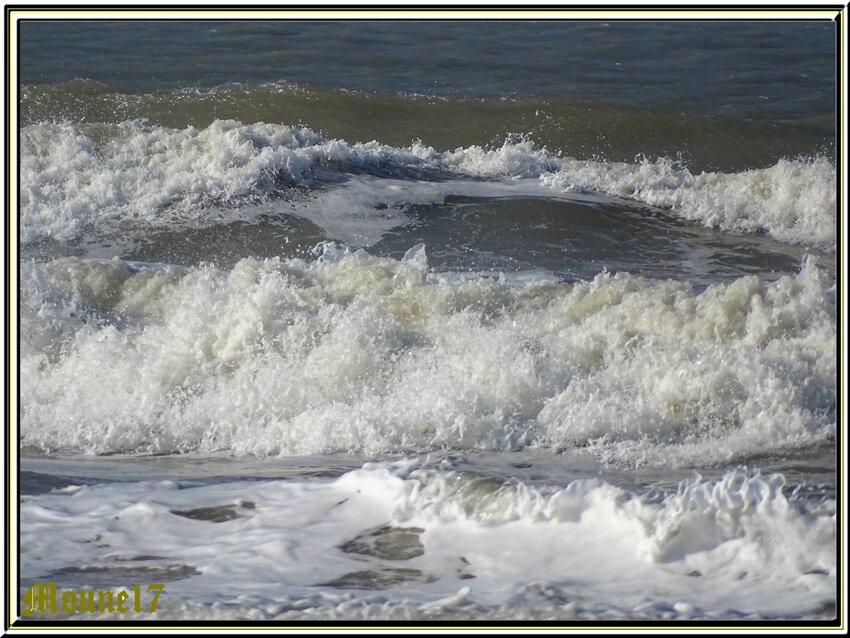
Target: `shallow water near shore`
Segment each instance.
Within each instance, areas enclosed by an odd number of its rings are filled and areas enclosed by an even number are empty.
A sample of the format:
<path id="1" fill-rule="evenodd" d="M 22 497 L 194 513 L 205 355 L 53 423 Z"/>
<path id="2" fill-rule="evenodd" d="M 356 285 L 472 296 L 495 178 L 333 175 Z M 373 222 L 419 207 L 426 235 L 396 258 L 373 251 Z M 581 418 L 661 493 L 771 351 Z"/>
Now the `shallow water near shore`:
<path id="1" fill-rule="evenodd" d="M 23 554 L 61 588 L 118 588 L 158 581 L 166 585 L 155 617 L 282 620 L 381 619 L 411 620 L 524 618 L 560 620 L 733 618 L 750 620 L 786 618 L 791 603 L 798 619 L 828 618 L 832 591 L 828 547 L 812 553 L 813 545 L 828 541 L 834 488 L 829 450 L 812 455 L 772 460 L 760 474 L 742 467 L 733 470 L 603 469 L 591 456 L 580 453 L 517 452 L 508 454 L 441 455 L 394 461 L 370 461 L 348 456 L 240 460 L 229 458 L 138 457 L 94 460 L 66 459 L 24 459 L 22 487 L 27 536 L 34 541 Z M 771 560 L 772 568 L 738 559 L 728 564 L 730 547 Z M 775 545 L 779 535 L 787 541 L 808 541 L 808 548 Z M 523 538 L 534 533 L 541 543 L 530 546 Z M 21 581 L 25 589 L 38 581 L 32 577 Z M 42 552 L 44 541 L 55 550 Z"/>

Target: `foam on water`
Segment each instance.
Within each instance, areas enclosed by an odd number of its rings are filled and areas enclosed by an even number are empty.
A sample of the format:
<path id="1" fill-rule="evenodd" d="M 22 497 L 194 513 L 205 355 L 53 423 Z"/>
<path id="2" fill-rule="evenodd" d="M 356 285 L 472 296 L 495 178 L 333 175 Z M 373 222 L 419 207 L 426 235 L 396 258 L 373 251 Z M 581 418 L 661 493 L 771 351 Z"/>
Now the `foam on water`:
<path id="1" fill-rule="evenodd" d="M 39 124 L 23 128 L 21 136 L 21 172 L 22 240 L 26 242 L 43 238 L 70 239 L 78 236 L 87 228 L 126 218 L 156 223 L 165 207 L 176 206 L 176 212 L 184 214 L 207 203 L 249 198 L 276 188 L 276 176 L 283 173 L 296 179 L 309 167 L 309 160 L 299 157 L 293 150 L 316 145 L 320 138 L 309 131 L 258 124 L 246 128 L 234 122 L 218 122 L 200 131 L 191 127 L 182 130 L 146 127 L 140 122 L 125 122 L 117 126 L 85 126 L 69 124 Z"/>
<path id="2" fill-rule="evenodd" d="M 568 161 L 560 172 L 542 176 L 542 182 L 557 190 L 593 189 L 667 209 L 684 218 L 704 225 L 731 231 L 750 233 L 764 231 L 780 241 L 832 248 L 836 239 L 836 209 L 837 186 L 834 166 L 824 157 L 809 159 L 782 159 L 769 168 L 755 169 L 733 174 L 707 172 L 692 174 L 687 168 L 667 159 L 652 161 L 642 159 L 634 164 Z"/>
<path id="3" fill-rule="evenodd" d="M 354 451 L 370 454 L 444 449 L 507 450 L 525 446 L 560 448 L 589 445 L 611 462 L 672 464 L 717 463 L 831 440 L 835 432 L 836 368 L 835 287 L 810 257 L 797 275 L 768 283 L 752 275 L 696 293 L 689 284 L 607 273 L 574 285 L 547 279 L 444 275 L 429 272 L 424 246 L 415 247 L 400 261 L 323 243 L 315 260 L 243 258 L 229 271 L 206 266 L 184 268 L 71 258 L 45 263 L 26 262 L 22 270 L 21 370 L 23 443 L 45 449 L 69 448 L 97 453 L 230 450 L 233 454 L 284 455 Z"/>
<path id="4" fill-rule="evenodd" d="M 325 139 L 308 129 L 268 123 L 243 124 L 232 120 L 217 120 L 204 129 L 151 126 L 141 121 L 127 121 L 117 125 L 98 124 L 40 123 L 23 127 L 21 135 L 21 236 L 24 243 L 45 239 L 70 240 L 120 227 L 126 231 L 140 225 L 143 231 L 183 224 L 207 226 L 229 220 L 245 219 L 251 210 L 236 206 L 273 197 L 296 197 L 301 190 L 333 189 L 335 183 L 345 183 L 351 173 L 365 172 L 382 177 L 406 179 L 408 183 L 445 178 L 540 179 L 541 192 L 579 193 L 591 191 L 670 209 L 674 214 L 702 224 L 740 232 L 765 232 L 781 240 L 832 249 L 835 241 L 836 187 L 835 167 L 826 158 L 783 160 L 771 167 L 730 174 L 703 173 L 696 175 L 668 160 L 638 161 L 632 164 L 598 161 L 578 161 L 534 146 L 530 140 L 513 140 L 491 149 L 474 146 L 443 152 L 419 143 L 400 148 L 374 142 L 351 144 L 343 140 Z M 324 211 L 324 215 L 345 215 L 345 193 L 340 201 L 329 201 L 344 210 Z M 384 214 L 374 216 L 386 226 Z"/>
<path id="5" fill-rule="evenodd" d="M 834 23 L 723 25 L 657 23 L 375 23 L 367 39 L 359 22 L 241 22 L 231 23 L 70 23 L 21 26 L 18 236 L 20 594 L 37 580 L 75 589 L 166 583 L 156 616 L 124 614 L 125 620 L 422 621 L 831 621 L 838 613 L 837 213 Z M 141 42 L 131 55 L 103 56 L 101 50 Z M 678 51 L 674 70 L 657 51 Z"/>
<path id="6" fill-rule="evenodd" d="M 666 209 L 683 218 L 711 227 L 740 232 L 766 232 L 778 240 L 831 248 L 835 242 L 836 184 L 835 167 L 825 158 L 781 160 L 771 167 L 735 173 L 701 173 L 695 176 L 685 166 L 664 157 L 653 161 L 640 157 L 633 163 L 577 160 L 553 155 L 544 149 L 537 149 L 530 140 L 507 142 L 500 148 L 488 150 L 475 146 L 445 154 L 445 162 L 463 171 L 480 175 L 539 176 L 542 184 L 560 192 L 598 192 Z"/>
<path id="7" fill-rule="evenodd" d="M 78 575 L 104 580 L 100 586 L 124 586 L 130 572 L 166 582 L 157 617 L 288 619 L 427 618 L 593 619 L 616 618 L 671 619 L 828 618 L 835 603 L 835 501 L 806 502 L 783 490 L 783 476 L 732 470 L 715 481 L 688 479 L 674 492 L 632 492 L 599 479 L 576 480 L 565 486 L 532 486 L 513 479 L 501 482 L 456 472 L 446 460 L 436 465 L 409 460 L 396 463 L 371 463 L 333 480 L 226 481 L 203 485 L 164 480 L 67 486 L 42 495 L 25 497 L 22 503 L 23 532 L 30 541 L 21 550 L 24 581 L 51 579 L 71 588 Z M 230 511 L 230 516 L 216 518 L 206 515 L 212 511 Z"/>

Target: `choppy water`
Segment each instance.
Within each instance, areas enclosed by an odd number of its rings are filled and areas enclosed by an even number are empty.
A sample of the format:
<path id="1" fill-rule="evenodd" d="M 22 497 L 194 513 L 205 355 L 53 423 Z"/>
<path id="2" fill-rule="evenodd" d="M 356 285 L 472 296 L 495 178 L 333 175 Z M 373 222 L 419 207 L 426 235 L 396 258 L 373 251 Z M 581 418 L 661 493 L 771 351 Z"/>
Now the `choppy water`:
<path id="1" fill-rule="evenodd" d="M 161 578 L 168 582 L 161 613 L 176 618 L 274 620 L 306 619 L 677 620 L 829 619 L 835 615 L 836 259 L 835 24 L 826 22 L 280 22 L 24 23 L 21 28 L 20 148 L 21 396 L 23 584 L 49 579 L 75 587 Z"/>

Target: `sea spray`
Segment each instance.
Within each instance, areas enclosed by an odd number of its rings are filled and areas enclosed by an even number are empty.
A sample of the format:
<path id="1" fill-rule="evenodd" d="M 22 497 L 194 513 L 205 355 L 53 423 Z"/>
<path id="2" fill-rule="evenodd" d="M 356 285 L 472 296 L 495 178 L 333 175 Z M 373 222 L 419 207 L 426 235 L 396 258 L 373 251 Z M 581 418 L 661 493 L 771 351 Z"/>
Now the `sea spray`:
<path id="1" fill-rule="evenodd" d="M 590 445 L 622 462 L 721 463 L 780 447 L 795 448 L 831 440 L 835 432 L 835 287 L 810 258 L 798 274 L 770 282 L 751 276 L 698 292 L 685 283 L 603 273 L 589 281 L 574 283 L 431 273 L 422 246 L 398 261 L 325 243 L 315 259 L 242 259 L 230 271 L 207 266 L 181 268 L 73 258 L 23 265 L 22 440 L 45 450 L 68 447 L 95 453 L 230 450 L 233 454 L 282 455 L 341 452 L 384 453 L 447 449 L 510 450 L 525 446 L 556 448 Z"/>

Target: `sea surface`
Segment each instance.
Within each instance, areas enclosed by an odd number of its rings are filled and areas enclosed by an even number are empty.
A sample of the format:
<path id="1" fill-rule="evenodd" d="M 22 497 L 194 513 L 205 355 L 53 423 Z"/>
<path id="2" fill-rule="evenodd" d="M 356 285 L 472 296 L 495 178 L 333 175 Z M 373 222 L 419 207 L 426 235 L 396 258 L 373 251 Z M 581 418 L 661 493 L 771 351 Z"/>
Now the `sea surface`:
<path id="1" fill-rule="evenodd" d="M 165 583 L 156 613 L 125 614 L 121 620 L 311 621 L 819 621 L 836 617 L 837 284 L 836 24 L 829 21 L 393 21 L 22 22 L 20 29 L 19 146 L 21 588 L 49 581 L 74 590 Z"/>

